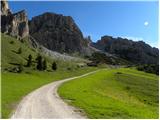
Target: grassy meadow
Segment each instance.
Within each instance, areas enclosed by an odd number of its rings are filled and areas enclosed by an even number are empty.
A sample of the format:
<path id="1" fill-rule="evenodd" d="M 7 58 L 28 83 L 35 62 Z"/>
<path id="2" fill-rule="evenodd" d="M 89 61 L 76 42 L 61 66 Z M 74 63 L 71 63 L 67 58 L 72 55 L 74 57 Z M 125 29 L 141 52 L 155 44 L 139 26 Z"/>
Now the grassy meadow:
<path id="1" fill-rule="evenodd" d="M 158 76 L 151 74 L 135 70 L 134 68 L 118 68 L 114 67 L 110 69 L 108 65 L 108 69 L 98 71 L 97 73 L 81 78 L 70 81 L 65 83 L 60 87 L 58 91 L 60 96 L 70 104 L 79 108 L 83 110 L 89 118 L 158 118 L 158 105 L 159 100 L 158 89 Z M 42 53 L 40 53 L 38 49 L 31 47 L 27 40 L 27 38 L 22 41 L 17 40 L 14 38 L 7 35 L 1 34 L 1 55 L 2 59 L 1 61 L 2 67 L 1 80 L 1 98 L 2 118 L 9 118 L 12 113 L 22 98 L 34 90 L 44 85 L 54 81 L 80 75 L 102 68 L 107 65 L 101 65 L 98 67 L 89 67 L 85 66 L 81 67 L 77 65 L 84 63 L 85 60 L 76 61 L 63 61 L 59 59 L 53 58 Z M 47 70 L 41 71 L 36 70 L 36 57 L 40 54 L 47 62 Z M 21 73 L 17 73 L 9 72 L 9 70 L 15 67 L 20 64 L 23 65 L 23 70 Z M 28 57 L 31 53 L 33 59 L 31 67 L 26 67 Z M 57 64 L 57 70 L 55 71 L 51 69 L 51 65 L 54 60 Z M 21 47 L 21 53 L 18 52 Z"/>
<path id="2" fill-rule="evenodd" d="M 8 73 L 2 73 L 1 77 L 2 77 L 2 98 L 2 118 L 8 118 L 11 114 L 15 108 L 16 106 L 23 97 L 34 90 L 46 84 L 54 81 L 63 79 L 68 78 L 73 76 L 77 76 L 97 69 L 98 68 L 89 68 L 85 67 L 87 68 L 83 68 L 75 70 L 66 71 L 60 70 L 53 72 L 45 72 L 33 71 L 30 73 L 12 73 L 6 72 Z"/>
<path id="3" fill-rule="evenodd" d="M 83 74 L 97 69 L 98 68 L 82 67 L 77 67 L 77 63 L 76 63 L 69 61 L 63 61 L 51 58 L 38 51 L 38 49 L 31 47 L 27 40 L 27 38 L 22 41 L 16 39 L 7 35 L 1 34 L 1 42 L 2 46 L 1 53 L 2 59 L 1 63 L 2 65 L 1 82 L 1 86 L 2 94 L 1 92 L 2 98 L 1 96 L 2 107 L 1 105 L 2 111 L 2 118 L 8 118 L 16 107 L 16 106 L 24 96 L 36 89 L 48 83 L 52 82 L 56 80 L 60 80 L 66 78 Z M 36 67 L 36 58 L 40 53 L 46 61 L 47 59 L 47 70 L 43 71 L 39 71 L 35 69 Z M 8 69 L 11 69 L 15 67 L 20 64 L 24 65 L 23 66 L 23 70 L 21 73 L 17 73 L 9 72 Z M 28 56 L 31 54 L 33 58 L 32 65 L 31 67 L 26 67 Z M 56 61 L 58 70 L 54 71 L 51 69 L 51 65 L 53 61 Z M 21 47 L 21 53 L 18 53 L 18 51 Z M 80 63 L 83 61 L 79 61 Z"/>
<path id="4" fill-rule="evenodd" d="M 158 114 L 159 116 L 158 109 L 159 102 L 158 83 L 158 76 L 151 74 L 138 71 L 134 69 L 128 68 L 121 68 L 119 69 L 110 69 L 102 70 L 92 75 L 70 81 L 65 83 L 59 88 L 58 92 L 63 99 L 70 104 L 79 108 L 84 111 L 89 118 L 110 118 L 114 119 L 119 118 L 123 119 L 126 118 L 133 118 L 131 119 L 138 118 L 147 118 L 149 119 L 154 118 L 158 119 Z"/>

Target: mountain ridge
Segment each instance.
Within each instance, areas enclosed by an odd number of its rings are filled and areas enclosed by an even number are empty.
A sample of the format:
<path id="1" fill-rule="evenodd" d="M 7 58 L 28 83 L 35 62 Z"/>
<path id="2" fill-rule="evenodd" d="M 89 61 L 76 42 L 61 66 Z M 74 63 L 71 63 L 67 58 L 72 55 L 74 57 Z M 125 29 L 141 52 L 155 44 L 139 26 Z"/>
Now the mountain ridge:
<path id="1" fill-rule="evenodd" d="M 111 36 L 105 36 L 101 37 L 101 40 L 99 40 L 95 43 L 90 44 L 92 45 L 92 46 L 105 52 L 107 52 L 111 54 L 114 54 L 124 59 L 126 59 L 133 62 L 134 63 L 153 64 L 158 64 L 159 50 L 158 48 L 152 47 L 148 44 L 143 41 L 137 41 L 129 40 L 125 38 L 121 38 L 121 37 L 114 38 Z"/>
<path id="2" fill-rule="evenodd" d="M 82 32 L 74 20 L 71 16 L 64 16 L 63 14 L 59 14 L 50 12 L 46 12 L 40 15 L 38 15 L 34 17 L 30 20 L 28 20 L 27 13 L 25 10 L 20 11 L 16 13 L 12 13 L 10 9 L 9 10 L 8 2 L 6 1 L 1 1 L 2 6 L 1 9 L 1 18 L 2 16 L 1 28 L 2 28 L 1 32 L 4 33 L 8 34 L 15 37 L 19 39 L 22 39 L 26 37 L 30 37 L 29 38 L 32 43 L 32 40 L 30 36 L 36 40 L 36 43 L 41 45 L 50 50 L 55 51 L 61 53 L 65 53 L 73 55 L 81 56 L 92 55 L 92 53 L 97 52 L 105 52 L 107 56 L 108 55 L 111 54 L 127 60 L 137 64 L 158 64 L 158 61 L 159 49 L 154 47 L 153 48 L 149 45 L 142 41 L 134 41 L 119 37 L 115 38 L 111 36 L 102 36 L 101 39 L 94 43 L 88 35 L 88 37 L 84 37 Z M 33 43 L 30 44 L 34 44 L 32 47 L 37 46 Z"/>

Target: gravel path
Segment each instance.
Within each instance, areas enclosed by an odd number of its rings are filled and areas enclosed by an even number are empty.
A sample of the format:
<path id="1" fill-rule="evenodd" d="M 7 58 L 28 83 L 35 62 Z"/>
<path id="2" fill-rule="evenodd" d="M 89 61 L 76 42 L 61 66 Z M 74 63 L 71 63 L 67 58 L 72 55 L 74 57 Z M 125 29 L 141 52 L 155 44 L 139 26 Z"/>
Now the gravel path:
<path id="1" fill-rule="evenodd" d="M 17 118 L 31 119 L 32 118 L 43 118 L 47 119 L 54 118 L 62 118 L 60 119 L 67 118 L 85 118 L 87 117 L 81 114 L 83 113 L 77 112 L 79 111 L 75 108 L 65 103 L 59 96 L 57 92 L 58 87 L 63 83 L 67 81 L 74 80 L 72 79 L 83 77 L 94 73 L 98 71 L 94 71 L 80 76 L 70 78 L 58 81 L 56 81 L 47 85 L 43 86 L 40 88 L 32 92 L 22 99 L 22 100 L 18 106 L 14 113 L 11 117 L 12 119 Z"/>

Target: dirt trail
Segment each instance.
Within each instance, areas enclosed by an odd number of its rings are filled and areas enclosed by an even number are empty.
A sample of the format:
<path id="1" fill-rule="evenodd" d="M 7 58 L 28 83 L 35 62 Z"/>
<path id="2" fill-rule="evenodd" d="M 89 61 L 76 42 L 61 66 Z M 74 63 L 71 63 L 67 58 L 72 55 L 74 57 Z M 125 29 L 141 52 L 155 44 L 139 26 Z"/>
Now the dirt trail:
<path id="1" fill-rule="evenodd" d="M 64 82 L 72 80 L 76 78 L 80 78 L 96 72 L 98 71 L 94 71 L 83 75 L 62 80 L 58 81 L 56 81 L 47 85 L 43 86 L 40 88 L 27 95 L 20 103 L 14 113 L 11 117 L 12 119 L 19 118 L 29 118 L 27 119 L 36 118 L 43 118 L 47 119 L 54 118 L 62 118 L 60 119 L 67 118 L 86 118 L 86 116 L 82 115 L 82 113 L 76 111 L 79 111 L 75 108 L 71 106 L 70 106 L 63 101 L 59 96 L 57 92 L 58 87 Z"/>

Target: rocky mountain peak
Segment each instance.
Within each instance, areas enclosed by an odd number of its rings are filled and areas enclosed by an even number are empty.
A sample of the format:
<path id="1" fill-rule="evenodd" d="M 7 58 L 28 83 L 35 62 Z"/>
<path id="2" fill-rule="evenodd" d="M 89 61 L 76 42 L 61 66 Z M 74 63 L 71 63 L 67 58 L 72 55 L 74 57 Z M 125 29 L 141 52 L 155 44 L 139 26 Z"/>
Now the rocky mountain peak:
<path id="1" fill-rule="evenodd" d="M 9 8 L 8 2 L 6 1 L 1 1 L 1 15 L 7 15 L 11 13 L 10 9 Z"/>
<path id="2" fill-rule="evenodd" d="M 21 39 L 29 35 L 28 19 L 26 11 L 24 10 L 21 11 L 16 13 L 11 13 L 11 10 L 9 9 L 8 2 L 6 1 L 1 1 L 1 6 L 2 4 L 1 9 L 1 32 L 4 33 L 8 34 L 10 35 Z"/>
<path id="3" fill-rule="evenodd" d="M 43 45 L 47 48 L 54 51 L 61 52 L 72 53 L 76 52 L 83 53 L 85 48 L 86 46 L 87 48 L 87 41 L 83 38 L 83 34 L 82 33 L 72 18 L 73 17 L 68 16 L 64 16 L 60 14 L 50 13 L 51 12 L 47 12 L 43 14 L 32 18 L 32 19 L 29 23 L 30 31 L 30 35 L 34 37 L 37 41 L 39 43 Z"/>

